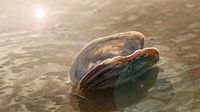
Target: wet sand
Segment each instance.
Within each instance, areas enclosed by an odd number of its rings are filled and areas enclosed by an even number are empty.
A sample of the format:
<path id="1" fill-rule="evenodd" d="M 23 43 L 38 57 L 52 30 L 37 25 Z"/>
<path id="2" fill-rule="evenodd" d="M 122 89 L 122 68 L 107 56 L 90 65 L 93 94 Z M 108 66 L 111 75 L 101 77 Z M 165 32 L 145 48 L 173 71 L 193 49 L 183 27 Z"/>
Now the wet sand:
<path id="1" fill-rule="evenodd" d="M 153 0 L 149 1 L 141 0 L 100 0 L 96 1 L 88 0 L 72 0 L 74 1 L 59 0 L 27 1 L 23 0 L 19 1 L 8 0 L 4 1 L 0 1 L 0 91 L 0 112 L 94 112 L 122 111 L 127 112 L 131 111 L 138 112 L 196 112 L 200 111 L 200 73 L 200 36 L 200 13 L 200 1 L 194 0 Z M 89 93 L 83 97 L 74 92 L 69 82 L 69 71 L 72 60 L 81 48 L 89 41 L 96 38 L 116 33 L 134 30 L 144 33 L 146 37 L 146 46 L 153 46 L 159 48 L 161 53 L 161 58 L 158 64 L 159 71 L 150 72 L 148 75 L 113 90 L 103 91 L 100 93 Z M 43 7 L 47 14 L 45 20 L 38 20 L 33 16 L 35 7 Z"/>

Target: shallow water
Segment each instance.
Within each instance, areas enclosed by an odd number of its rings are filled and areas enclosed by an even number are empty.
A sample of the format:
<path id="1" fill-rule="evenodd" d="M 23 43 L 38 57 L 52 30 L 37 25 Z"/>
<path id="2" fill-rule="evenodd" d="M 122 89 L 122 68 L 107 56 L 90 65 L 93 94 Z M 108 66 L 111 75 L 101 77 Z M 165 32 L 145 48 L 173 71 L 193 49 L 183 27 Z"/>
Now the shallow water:
<path id="1" fill-rule="evenodd" d="M 131 112 L 129 111 L 140 112 L 196 112 L 200 111 L 200 74 L 199 76 L 200 68 L 200 40 L 199 36 L 200 32 L 200 6 L 200 1 L 194 0 L 153 0 L 149 1 L 143 0 L 100 0 L 96 1 L 88 0 L 83 1 L 79 0 L 68 1 L 64 0 L 38 0 L 34 1 L 26 0 L 8 0 L 4 1 L 0 1 L 0 91 L 0 112 L 69 112 L 73 111 L 78 112 L 97 112 L 118 111 Z M 136 80 L 114 90 L 102 91 L 102 93 L 89 93 L 83 97 L 74 92 L 69 83 L 69 71 L 72 59 L 85 44 L 91 40 L 99 37 L 131 30 L 140 31 L 146 35 L 145 46 L 153 46 L 159 48 L 161 53 L 160 61 L 157 65 L 160 71 L 150 73 L 141 79 Z M 37 13 L 37 9 L 42 9 L 44 12 Z M 127 91 L 122 93 L 120 90 Z"/>

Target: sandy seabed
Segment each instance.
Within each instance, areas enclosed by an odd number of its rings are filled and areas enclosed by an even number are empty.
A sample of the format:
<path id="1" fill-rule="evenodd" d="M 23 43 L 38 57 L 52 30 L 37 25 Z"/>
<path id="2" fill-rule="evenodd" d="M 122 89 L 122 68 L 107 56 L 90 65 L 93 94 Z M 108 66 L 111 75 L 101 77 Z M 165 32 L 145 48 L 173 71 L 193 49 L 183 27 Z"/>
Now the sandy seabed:
<path id="1" fill-rule="evenodd" d="M 153 0 L 149 1 L 143 0 L 100 0 L 96 1 L 92 0 L 75 0 L 71 1 L 61 0 L 48 0 L 30 2 L 23 0 L 19 1 L 8 0 L 4 1 L 0 1 L 0 91 L 0 112 L 94 112 L 122 111 L 127 112 L 133 111 L 136 112 L 200 112 L 200 73 L 200 36 L 200 6 L 200 1 L 194 0 Z M 119 88 L 100 93 L 88 94 L 89 98 L 82 97 L 73 92 L 69 80 L 69 71 L 72 60 L 81 48 L 89 41 L 96 38 L 112 34 L 132 30 L 139 31 L 146 35 L 145 45 L 157 47 L 161 53 L 160 61 L 156 66 L 160 69 L 155 73 L 149 75 L 142 80 L 134 81 L 123 87 L 126 92 L 122 92 Z M 43 6 L 47 12 L 47 16 L 44 21 L 35 20 L 32 12 L 36 6 Z"/>

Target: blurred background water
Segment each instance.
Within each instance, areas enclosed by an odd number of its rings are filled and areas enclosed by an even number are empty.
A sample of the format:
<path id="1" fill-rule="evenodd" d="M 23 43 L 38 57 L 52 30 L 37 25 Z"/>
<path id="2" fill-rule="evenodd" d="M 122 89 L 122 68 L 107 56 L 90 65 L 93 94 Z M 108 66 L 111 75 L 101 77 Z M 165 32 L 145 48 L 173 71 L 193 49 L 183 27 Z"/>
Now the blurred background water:
<path id="1" fill-rule="evenodd" d="M 198 112 L 200 111 L 200 73 L 200 37 L 200 13 L 200 1 L 196 0 L 136 0 L 79 0 L 33 0 L 0 0 L 0 95 L 0 112 L 94 112 L 122 111 L 127 112 Z M 102 91 L 102 93 L 89 93 L 87 98 L 80 96 L 73 92 L 69 83 L 69 71 L 72 59 L 85 44 L 89 41 L 96 38 L 116 33 L 134 30 L 146 34 L 145 46 L 153 46 L 159 48 L 161 53 L 161 58 L 158 64 L 159 69 L 153 72 L 141 79 L 131 82 L 124 86 L 111 91 Z M 109 94 L 113 92 L 116 94 Z"/>

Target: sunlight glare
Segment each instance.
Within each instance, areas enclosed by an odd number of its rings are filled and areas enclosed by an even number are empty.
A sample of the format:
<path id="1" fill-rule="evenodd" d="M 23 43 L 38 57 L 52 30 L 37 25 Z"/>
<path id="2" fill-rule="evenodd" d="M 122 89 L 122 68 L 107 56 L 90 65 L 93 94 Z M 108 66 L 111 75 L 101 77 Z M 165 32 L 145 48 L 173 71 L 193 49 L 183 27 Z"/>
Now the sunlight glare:
<path id="1" fill-rule="evenodd" d="M 35 15 L 36 19 L 43 20 L 45 18 L 46 14 L 45 10 L 41 9 L 36 9 L 35 11 Z"/>

